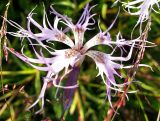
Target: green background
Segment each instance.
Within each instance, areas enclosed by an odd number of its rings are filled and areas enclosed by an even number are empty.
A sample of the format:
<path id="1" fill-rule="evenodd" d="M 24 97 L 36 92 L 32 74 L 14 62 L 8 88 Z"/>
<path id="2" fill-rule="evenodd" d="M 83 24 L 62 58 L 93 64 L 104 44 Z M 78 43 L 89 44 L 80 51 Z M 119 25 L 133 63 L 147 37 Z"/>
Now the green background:
<path id="1" fill-rule="evenodd" d="M 37 98 L 40 92 L 43 81 L 42 78 L 46 74 L 32 68 L 10 53 L 9 52 L 8 61 L 6 62 L 2 52 L 3 51 L 2 47 L 5 41 L 4 36 L 1 40 L 1 66 L 0 99 L 0 121 L 42 121 L 40 120 L 49 121 L 58 121 L 63 113 L 61 101 L 55 98 L 55 92 L 56 90 L 53 86 L 47 89 L 45 97 L 45 104 L 44 111 L 40 114 L 35 115 L 34 112 L 39 109 L 41 105 L 40 103 L 30 111 L 26 111 L 26 108 L 30 106 Z M 115 121 L 156 121 L 160 115 L 158 115 L 160 108 L 160 46 L 160 14 L 155 14 L 154 12 L 151 14 L 152 18 L 151 30 L 149 32 L 148 41 L 156 43 L 158 45 L 153 48 L 147 48 L 145 52 L 144 57 L 141 63 L 149 65 L 153 67 L 154 72 L 147 68 L 140 67 L 137 72 L 134 80 L 139 81 L 142 83 L 132 83 L 129 91 L 138 90 L 138 92 L 133 94 L 128 94 L 129 100 L 119 109 L 117 114 L 112 119 Z M 106 98 L 106 91 L 105 86 L 100 77 L 96 77 L 98 71 L 92 59 L 86 58 L 81 68 L 81 71 L 78 79 L 79 87 L 76 91 L 71 107 L 65 112 L 64 117 L 65 121 L 102 121 L 108 118 L 108 110 L 110 109 L 109 104 Z M 55 9 L 62 14 L 66 15 L 71 18 L 74 23 L 78 20 L 85 6 L 89 1 L 85 0 L 12 0 L 8 10 L 8 19 L 16 22 L 23 27 L 26 28 L 27 20 L 26 18 L 30 11 L 36 6 L 37 6 L 33 13 L 36 13 L 33 18 L 40 23 L 42 23 L 43 11 L 43 3 L 49 18 L 50 22 L 53 23 L 54 19 L 53 15 L 49 13 L 49 6 L 53 3 Z M 96 20 L 95 29 L 91 31 L 87 31 L 85 34 L 85 39 L 86 41 L 98 32 L 99 32 L 97 22 L 100 18 L 100 25 L 102 30 L 106 30 L 112 22 L 117 14 L 118 6 L 120 6 L 121 10 L 117 20 L 110 33 L 114 40 L 120 30 L 124 38 L 130 39 L 130 34 L 138 18 L 135 16 L 131 16 L 125 12 L 120 4 L 112 8 L 113 0 L 91 0 L 90 5 L 98 4 L 92 11 L 91 13 L 96 13 L 95 20 Z M 8 41 L 7 39 L 8 46 L 13 48 L 20 53 L 21 43 L 20 39 L 9 35 L 7 35 Z M 6 9 L 7 0 L 0 0 L 0 15 L 3 16 Z M 110 53 L 110 49 L 106 46 L 96 46 L 95 49 Z M 30 49 L 30 47 L 26 45 L 25 48 L 25 54 L 31 57 L 34 57 L 33 53 Z M 128 69 L 120 71 L 124 78 L 121 80 L 116 78 L 117 82 L 122 83 L 127 75 Z M 6 30 L 15 32 L 17 30 L 8 24 Z M 113 94 L 112 101 L 113 105 L 120 97 Z M 139 30 L 136 29 L 133 36 L 134 38 L 138 37 Z M 2 26 L 3 19 L 1 16 L 0 21 L 0 26 Z M 128 65 L 132 63 L 131 60 L 124 65 Z M 57 48 L 62 46 L 57 43 L 56 46 Z M 24 41 L 23 45 L 28 43 Z"/>

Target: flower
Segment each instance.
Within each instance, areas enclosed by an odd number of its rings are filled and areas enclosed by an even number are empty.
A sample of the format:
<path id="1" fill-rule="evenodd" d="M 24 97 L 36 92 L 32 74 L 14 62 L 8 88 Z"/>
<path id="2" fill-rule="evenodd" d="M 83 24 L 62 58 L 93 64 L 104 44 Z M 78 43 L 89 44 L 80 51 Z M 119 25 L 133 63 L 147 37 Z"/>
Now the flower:
<path id="1" fill-rule="evenodd" d="M 117 33 L 117 40 L 113 41 L 110 35 L 109 31 L 115 23 L 116 18 L 109 28 L 105 31 L 100 30 L 100 32 L 84 43 L 84 34 L 86 30 L 90 30 L 89 26 L 96 24 L 94 18 L 95 14 L 90 14 L 90 12 L 94 6 L 91 7 L 87 4 L 80 18 L 76 24 L 73 23 L 70 18 L 62 15 L 54 10 L 54 9 L 51 5 L 51 13 L 55 15 L 55 18 L 53 26 L 50 23 L 47 16 L 45 10 L 43 17 L 43 24 L 42 26 L 37 22 L 33 19 L 33 11 L 30 12 L 27 18 L 28 20 L 27 29 L 22 28 L 20 25 L 10 20 L 6 20 L 9 24 L 18 29 L 20 31 L 14 32 L 6 32 L 9 34 L 18 37 L 22 38 L 27 38 L 30 44 L 29 45 L 33 48 L 36 58 L 32 58 L 25 55 L 23 51 L 24 51 L 24 46 L 22 47 L 21 54 L 15 51 L 14 49 L 6 47 L 9 51 L 22 60 L 37 70 L 46 71 L 47 73 L 46 77 L 43 78 L 44 83 L 39 96 L 37 100 L 29 107 L 29 109 L 33 107 L 42 99 L 42 105 L 41 109 L 37 113 L 43 110 L 44 104 L 44 99 L 45 91 L 49 82 L 51 82 L 55 87 L 64 89 L 64 93 L 63 100 L 64 110 L 66 110 L 71 104 L 75 89 L 78 87 L 77 79 L 80 71 L 80 67 L 82 64 L 86 56 L 88 56 L 93 59 L 99 71 L 97 76 L 101 76 L 103 81 L 106 86 L 107 93 L 106 95 L 108 98 L 110 104 L 112 107 L 111 98 L 111 90 L 120 91 L 118 92 L 123 92 L 122 87 L 129 84 L 128 82 L 121 84 L 117 84 L 114 75 L 116 75 L 122 79 L 121 75 L 118 74 L 117 69 L 127 68 L 131 68 L 133 66 L 123 66 L 121 62 L 127 61 L 131 58 L 133 50 L 137 43 L 140 39 L 130 40 L 132 41 L 123 39 L 121 35 Z M 114 50 L 111 54 L 107 54 L 103 52 L 92 50 L 92 46 L 93 47 L 97 45 L 105 45 L 110 47 Z M 113 56 L 114 51 L 115 53 L 115 48 L 119 47 L 121 50 L 121 56 L 122 54 L 124 50 L 123 46 L 126 45 L 130 47 L 130 50 L 127 57 L 122 57 L 122 56 L 117 57 Z M 49 46 L 48 43 L 54 44 L 55 41 L 66 44 L 70 48 L 64 49 L 57 50 Z M 32 32 L 31 25 L 32 24 L 41 31 L 37 33 Z M 61 81 L 68 75 L 68 80 L 65 86 L 61 85 Z M 67 32 L 71 30 L 74 36 L 74 42 L 67 33 Z M 64 30 L 63 27 L 60 30 L 58 25 L 61 21 L 66 27 Z M 43 51 L 46 50 L 52 57 L 45 57 Z M 39 53 L 34 46 L 38 46 L 41 48 Z M 36 65 L 38 64 L 43 64 L 43 66 Z M 116 19 L 118 17 L 118 13 L 117 15 Z M 64 73 L 62 74 L 62 70 Z"/>
<path id="2" fill-rule="evenodd" d="M 136 25 L 135 26 L 139 25 L 138 24 L 142 25 L 142 23 L 149 19 L 151 10 L 156 11 L 154 12 L 158 13 L 153 7 L 156 3 L 157 8 L 159 9 L 160 7 L 158 2 L 160 1 L 156 0 L 135 0 L 131 2 L 122 2 L 125 7 L 126 8 L 127 8 L 128 13 L 132 15 L 138 15 L 139 17 L 139 18 Z M 131 10 L 135 10 L 137 12 L 131 12 Z"/>

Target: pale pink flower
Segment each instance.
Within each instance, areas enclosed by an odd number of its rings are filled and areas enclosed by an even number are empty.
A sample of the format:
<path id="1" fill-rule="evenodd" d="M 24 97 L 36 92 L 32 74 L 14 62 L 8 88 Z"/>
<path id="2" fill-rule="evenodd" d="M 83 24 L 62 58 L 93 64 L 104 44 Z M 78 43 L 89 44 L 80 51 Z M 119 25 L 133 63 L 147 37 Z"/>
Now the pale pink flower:
<path id="1" fill-rule="evenodd" d="M 64 16 L 55 11 L 51 5 L 52 12 L 55 16 L 53 27 L 50 23 L 48 19 L 45 10 L 44 12 L 43 21 L 43 25 L 41 25 L 33 19 L 33 10 L 27 17 L 28 21 L 27 25 L 27 29 L 22 28 L 19 24 L 15 23 L 14 21 L 6 20 L 11 25 L 19 30 L 18 32 L 6 32 L 9 34 L 23 39 L 25 38 L 29 41 L 30 45 L 33 49 L 36 58 L 32 58 L 25 55 L 23 51 L 24 45 L 22 48 L 22 54 L 19 53 L 12 49 L 8 48 L 7 49 L 19 58 L 37 70 L 46 71 L 47 73 L 46 77 L 42 80 L 44 81 L 42 89 L 38 98 L 29 108 L 29 109 L 36 105 L 42 99 L 42 107 L 37 113 L 43 109 L 44 103 L 44 99 L 45 91 L 49 82 L 51 82 L 55 87 L 64 89 L 64 94 L 63 98 L 65 111 L 71 104 L 74 92 L 78 85 L 77 81 L 80 70 L 80 67 L 84 60 L 87 55 L 92 58 L 96 65 L 99 72 L 97 76 L 101 76 L 103 81 L 106 86 L 108 100 L 112 107 L 111 98 L 111 90 L 120 91 L 118 92 L 123 92 L 123 86 L 130 83 L 117 84 L 114 75 L 116 75 L 121 78 L 123 78 L 117 72 L 118 69 L 126 68 L 130 68 L 133 66 L 123 66 L 121 62 L 127 61 L 131 58 L 133 49 L 136 45 L 139 39 L 128 41 L 122 38 L 120 34 L 117 35 L 117 40 L 113 41 L 110 35 L 109 30 L 114 25 L 115 19 L 109 29 L 103 32 L 102 30 L 86 42 L 84 44 L 84 33 L 88 30 L 92 29 L 91 26 L 95 24 L 95 21 L 93 17 L 96 14 L 90 14 L 90 12 L 93 7 L 89 7 L 87 4 L 80 18 L 76 24 L 72 23 L 71 19 L 66 16 Z M 123 46 L 126 45 L 130 47 L 130 50 L 127 57 L 121 57 L 123 56 L 116 57 L 112 55 L 115 51 L 114 46 L 115 48 L 119 47 L 121 50 L 121 56 L 124 50 Z M 107 54 L 103 52 L 92 50 L 92 46 L 93 47 L 97 45 L 105 45 L 112 48 L 113 50 L 112 54 Z M 50 47 L 48 43 L 52 44 L 56 41 L 65 44 L 70 48 L 57 50 L 52 47 Z M 34 33 L 31 29 L 31 24 L 40 30 L 40 32 Z M 61 85 L 61 81 L 67 76 L 65 75 L 69 75 L 65 86 Z M 43 50 L 48 51 L 52 57 L 44 57 Z M 71 39 L 69 35 L 67 35 L 68 30 L 72 32 L 74 37 L 74 40 Z M 66 27 L 66 29 L 61 28 L 59 29 L 60 25 L 58 25 L 61 21 Z M 35 46 L 41 47 L 40 52 L 37 52 Z M 60 75 L 60 74 L 64 69 L 64 74 Z M 36 65 L 38 64 L 44 65 L 42 66 Z"/>
<path id="2" fill-rule="evenodd" d="M 151 12 L 152 10 L 156 12 L 157 13 L 159 12 L 154 9 L 154 4 L 156 9 L 156 6 L 158 10 L 160 9 L 159 2 L 158 0 L 133 0 L 135 1 L 127 2 L 122 2 L 125 7 L 126 9 L 127 7 L 127 12 L 131 15 L 135 15 L 139 16 L 139 17 L 135 26 L 135 27 L 140 24 L 140 32 L 142 28 L 142 26 L 141 28 L 143 22 L 144 22 L 150 18 Z"/>

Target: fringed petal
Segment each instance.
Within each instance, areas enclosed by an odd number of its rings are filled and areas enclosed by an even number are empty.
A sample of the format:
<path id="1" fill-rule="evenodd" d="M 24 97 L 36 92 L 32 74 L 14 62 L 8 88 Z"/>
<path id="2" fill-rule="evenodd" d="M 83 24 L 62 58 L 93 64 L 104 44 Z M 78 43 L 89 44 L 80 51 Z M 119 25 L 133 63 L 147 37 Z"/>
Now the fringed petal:
<path id="1" fill-rule="evenodd" d="M 7 51 L 8 50 L 12 53 L 23 61 L 27 63 L 29 65 L 38 70 L 45 71 L 50 71 L 50 68 L 46 67 L 48 66 L 40 67 L 42 66 L 37 66 L 31 63 L 30 61 L 33 61 L 31 62 L 35 61 L 36 61 L 36 59 L 33 59 L 29 60 L 31 59 L 27 57 L 22 55 L 23 54 L 21 54 L 17 52 L 12 48 L 10 48 L 6 47 Z M 41 61 L 43 60 L 38 60 L 37 61 L 38 64 L 40 62 L 45 63 Z M 36 62 L 35 62 L 35 63 L 36 63 Z"/>
<path id="2" fill-rule="evenodd" d="M 97 51 L 93 51 L 91 50 L 89 51 L 85 54 L 92 58 L 95 62 L 98 69 L 99 69 L 99 74 L 97 75 L 101 75 L 101 76 L 104 81 L 104 77 L 103 76 L 104 74 L 108 82 L 109 80 L 110 82 L 113 86 L 119 87 L 122 87 L 127 84 L 129 83 L 120 84 L 116 84 L 116 82 L 114 78 L 114 74 L 119 75 L 117 76 L 121 77 L 116 71 L 115 69 L 121 69 L 122 65 L 120 65 L 114 62 L 110 59 L 110 56 L 104 53 Z"/>
<path id="3" fill-rule="evenodd" d="M 128 9 L 128 13 L 132 15 L 139 15 L 139 18 L 134 28 L 138 25 L 140 24 L 140 28 L 142 25 L 142 23 L 149 19 L 151 9 L 152 10 L 154 11 L 153 5 L 155 5 L 156 3 L 158 10 L 160 7 L 158 2 L 160 1 L 156 0 L 137 0 L 135 1 L 128 2 L 126 3 L 127 2 L 122 2 L 124 6 Z M 129 11 L 132 10 L 135 9 L 139 11 L 133 12 Z M 141 27 L 140 29 L 142 29 Z"/>
<path id="4" fill-rule="evenodd" d="M 39 41 L 49 40 L 50 41 L 56 41 L 61 42 L 71 47 L 75 46 L 74 45 L 73 41 L 66 35 L 60 30 L 59 31 L 57 27 L 59 20 L 55 19 L 54 27 L 55 27 L 57 28 L 53 28 L 50 23 L 49 24 L 48 18 L 44 10 L 43 25 L 43 27 L 38 23 L 34 20 L 32 16 L 33 16 L 32 10 L 28 16 L 27 18 L 28 20 L 27 26 L 27 30 L 23 29 L 20 25 L 13 21 L 6 20 L 10 25 L 18 29 L 20 31 L 16 32 L 7 32 L 7 33 L 17 37 L 23 38 L 25 37 L 29 38 L 34 39 L 38 42 Z M 39 33 L 33 33 L 31 30 L 31 24 L 32 24 L 42 32 Z M 48 24 L 49 28 L 48 29 L 46 24 Z M 47 23 L 46 21 L 47 19 Z"/>
<path id="5" fill-rule="evenodd" d="M 40 113 L 43 109 L 44 107 L 44 97 L 47 86 L 48 82 L 50 82 L 52 77 L 54 74 L 53 75 L 52 71 L 49 71 L 47 75 L 43 80 L 44 81 L 43 84 L 40 94 L 36 101 L 29 107 L 28 106 L 28 110 L 29 110 L 35 106 L 36 104 L 37 106 L 37 104 L 41 99 L 42 103 L 40 110 L 36 111 L 36 114 Z"/>
<path id="6" fill-rule="evenodd" d="M 85 44 L 83 48 L 84 48 L 84 51 L 86 51 L 92 47 L 96 46 L 97 45 L 107 45 L 111 47 L 112 47 L 112 44 L 117 44 L 115 42 L 111 41 L 112 39 L 109 32 L 111 28 L 112 28 L 116 21 L 118 17 L 120 10 L 119 10 L 116 17 L 112 23 L 106 31 L 102 32 L 101 28 L 100 27 L 99 25 L 100 32 L 92 38 L 86 43 Z"/>

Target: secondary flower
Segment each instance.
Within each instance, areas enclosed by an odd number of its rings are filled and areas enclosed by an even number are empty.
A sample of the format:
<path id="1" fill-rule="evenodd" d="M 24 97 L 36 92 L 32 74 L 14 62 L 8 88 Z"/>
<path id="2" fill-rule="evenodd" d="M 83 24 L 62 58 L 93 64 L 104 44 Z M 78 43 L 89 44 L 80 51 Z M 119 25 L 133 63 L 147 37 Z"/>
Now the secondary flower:
<path id="1" fill-rule="evenodd" d="M 136 27 L 139 23 L 141 25 L 142 23 L 149 19 L 151 11 L 153 10 L 154 11 L 157 13 L 159 13 L 153 8 L 155 4 L 159 10 L 160 7 L 158 2 L 160 1 L 156 0 L 133 0 L 135 1 L 127 2 L 122 2 L 125 7 L 126 7 L 129 14 L 134 15 L 138 15 L 139 17 L 138 21 L 137 22 Z"/>
<path id="2" fill-rule="evenodd" d="M 100 75 L 106 86 L 107 94 L 108 100 L 112 107 L 111 98 L 111 90 L 120 91 L 118 92 L 123 92 L 122 87 L 130 83 L 117 84 L 114 75 L 116 75 L 121 78 L 121 75 L 118 74 L 117 69 L 128 68 L 133 67 L 131 66 L 124 67 L 122 64 L 123 61 L 128 61 L 131 57 L 133 49 L 136 45 L 136 43 L 140 39 L 131 40 L 131 41 L 123 39 L 119 33 L 116 40 L 117 41 L 113 41 L 110 35 L 109 30 L 113 25 L 116 19 L 114 21 L 109 28 L 109 29 L 103 32 L 102 30 L 90 39 L 84 43 L 85 39 L 84 34 L 87 30 L 93 29 L 90 26 L 95 24 L 94 18 L 95 14 L 90 14 L 90 12 L 93 7 L 91 7 L 87 4 L 81 16 L 76 24 L 73 23 L 70 18 L 62 15 L 54 10 L 54 9 L 51 5 L 51 11 L 55 16 L 53 27 L 49 21 L 45 11 L 44 12 L 43 21 L 43 25 L 41 25 L 33 19 L 33 10 L 27 17 L 28 21 L 27 25 L 27 29 L 22 28 L 20 25 L 10 20 L 5 20 L 11 25 L 20 31 L 14 32 L 8 32 L 8 34 L 18 37 L 22 38 L 26 38 L 30 44 L 29 45 L 33 48 L 36 58 L 32 58 L 25 55 L 23 51 L 24 45 L 22 48 L 21 54 L 10 48 L 5 47 L 15 55 L 22 60 L 34 68 L 42 71 L 46 71 L 47 73 L 46 77 L 43 78 L 44 83 L 39 96 L 37 100 L 29 108 L 29 109 L 36 105 L 42 99 L 42 107 L 37 113 L 43 109 L 44 103 L 44 99 L 45 91 L 49 82 L 51 82 L 55 87 L 64 89 L 64 94 L 63 99 L 64 111 L 70 106 L 74 92 L 78 85 L 77 81 L 80 70 L 80 67 L 84 60 L 86 56 L 88 56 L 93 59 L 99 71 L 98 75 Z M 123 46 L 126 45 L 130 47 L 130 50 L 127 57 L 122 57 L 122 56 L 117 57 L 113 56 L 114 51 L 115 53 L 115 48 L 119 47 L 121 50 L 121 56 L 122 54 L 124 50 Z M 106 47 L 110 47 L 114 50 L 111 54 L 107 54 L 103 52 L 92 50 L 92 46 L 93 47 L 99 45 L 106 45 Z M 68 45 L 68 49 L 63 49 L 57 50 L 51 46 L 56 41 Z M 36 33 L 34 33 L 31 28 L 31 25 L 33 25 L 40 30 Z M 68 75 L 68 80 L 65 85 L 61 84 L 62 80 Z M 43 50 L 50 52 L 51 57 L 45 57 Z M 70 32 L 74 33 L 73 34 L 74 38 L 73 40 L 69 35 L 66 34 Z M 64 25 L 60 30 L 59 27 L 60 27 L 59 23 L 62 23 L 67 27 L 63 29 Z M 40 52 L 36 51 L 37 47 L 41 47 Z M 44 65 L 42 66 L 36 65 L 38 64 Z"/>

